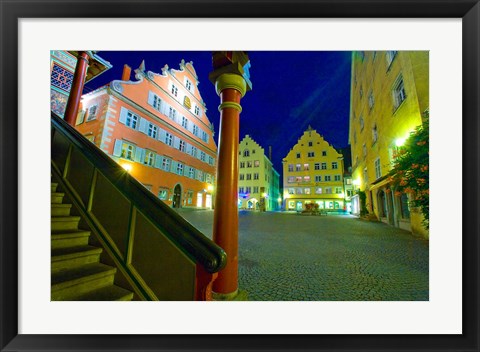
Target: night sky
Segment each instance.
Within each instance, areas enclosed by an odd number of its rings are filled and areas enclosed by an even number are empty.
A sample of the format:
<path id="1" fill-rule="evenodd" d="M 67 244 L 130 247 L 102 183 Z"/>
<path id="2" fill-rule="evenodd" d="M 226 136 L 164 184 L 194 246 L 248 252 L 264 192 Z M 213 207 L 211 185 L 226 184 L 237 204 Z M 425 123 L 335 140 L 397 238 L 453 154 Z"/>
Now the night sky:
<path id="1" fill-rule="evenodd" d="M 240 120 L 240 141 L 247 133 L 263 147 L 268 157 L 268 147 L 272 146 L 272 161 L 276 170 L 282 175 L 282 160 L 307 128 L 309 124 L 337 149 L 347 146 L 350 92 L 351 52 L 290 51 L 248 51 L 251 64 L 250 75 L 253 89 L 245 95 L 241 102 L 243 109 Z M 207 108 L 207 115 L 215 128 L 215 140 L 218 146 L 219 114 L 218 109 L 219 101 L 213 85 L 207 78 L 212 69 L 212 57 L 210 51 L 183 52 L 175 51 L 153 52 L 99 51 L 98 55 L 112 64 L 113 68 L 86 84 L 85 93 L 122 77 L 123 64 L 128 64 L 132 69 L 132 80 L 134 80 L 134 71 L 144 59 L 146 71 L 161 73 L 161 68 L 166 64 L 171 68 L 178 69 L 181 58 L 187 62 L 192 61 L 200 82 L 198 88 Z"/>

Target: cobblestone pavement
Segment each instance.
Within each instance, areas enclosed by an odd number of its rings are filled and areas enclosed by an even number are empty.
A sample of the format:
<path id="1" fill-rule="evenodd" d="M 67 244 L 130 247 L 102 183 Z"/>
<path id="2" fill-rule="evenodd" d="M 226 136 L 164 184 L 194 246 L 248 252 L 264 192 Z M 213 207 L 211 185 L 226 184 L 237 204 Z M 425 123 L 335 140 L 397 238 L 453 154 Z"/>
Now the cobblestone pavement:
<path id="1" fill-rule="evenodd" d="M 381 223 L 365 221 L 349 215 L 305 216 L 290 213 L 268 212 L 264 213 L 241 211 L 239 215 L 239 288 L 248 291 L 248 299 L 256 301 L 352 301 L 381 300 L 396 301 L 429 300 L 429 252 L 428 241 L 415 237 L 408 232 Z M 211 238 L 213 218 L 213 211 L 194 211 L 180 210 L 180 214 Z"/>

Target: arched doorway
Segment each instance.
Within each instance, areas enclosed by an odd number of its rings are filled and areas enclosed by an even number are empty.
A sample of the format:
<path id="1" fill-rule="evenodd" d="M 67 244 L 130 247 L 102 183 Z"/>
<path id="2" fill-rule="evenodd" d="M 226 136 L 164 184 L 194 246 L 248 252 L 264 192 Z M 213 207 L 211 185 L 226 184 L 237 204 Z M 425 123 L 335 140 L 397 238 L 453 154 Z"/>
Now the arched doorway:
<path id="1" fill-rule="evenodd" d="M 180 208 L 181 206 L 181 196 L 182 192 L 181 187 L 179 184 L 177 184 L 174 189 L 173 200 L 172 207 L 175 208 Z"/>
<path id="2" fill-rule="evenodd" d="M 382 190 L 381 189 L 378 193 L 378 213 L 379 217 L 384 218 L 388 217 L 387 216 L 387 204 L 385 192 Z"/>

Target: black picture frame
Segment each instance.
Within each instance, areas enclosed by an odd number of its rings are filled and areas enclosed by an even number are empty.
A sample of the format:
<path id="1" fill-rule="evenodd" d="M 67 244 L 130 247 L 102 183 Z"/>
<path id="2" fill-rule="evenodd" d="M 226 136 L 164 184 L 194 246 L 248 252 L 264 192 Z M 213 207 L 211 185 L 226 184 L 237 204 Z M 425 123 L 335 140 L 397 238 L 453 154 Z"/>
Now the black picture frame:
<path id="1" fill-rule="evenodd" d="M 278 350 L 311 351 L 479 351 L 479 240 L 478 192 L 479 110 L 479 80 L 480 6 L 477 0 L 357 0 L 260 0 L 256 1 L 242 0 L 229 1 L 213 0 L 93 1 L 0 0 L 1 21 L 0 150 L 0 197 L 1 201 L 0 238 L 0 313 L 0 351 L 186 351 L 196 350 L 215 351 L 274 351 Z M 463 96 L 463 157 L 463 215 L 462 219 L 463 239 L 463 334 L 459 335 L 24 335 L 18 334 L 18 199 L 18 146 L 18 19 L 23 18 L 48 18 L 176 17 L 241 17 L 254 18 L 294 17 L 298 18 L 315 17 L 337 18 L 344 17 L 462 18 Z"/>

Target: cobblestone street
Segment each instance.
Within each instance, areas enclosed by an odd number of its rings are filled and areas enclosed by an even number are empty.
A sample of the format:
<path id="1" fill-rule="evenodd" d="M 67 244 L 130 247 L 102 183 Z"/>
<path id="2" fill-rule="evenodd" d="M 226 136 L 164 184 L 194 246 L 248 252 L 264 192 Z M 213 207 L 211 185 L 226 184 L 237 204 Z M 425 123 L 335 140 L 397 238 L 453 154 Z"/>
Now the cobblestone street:
<path id="1" fill-rule="evenodd" d="M 265 213 L 241 211 L 239 217 L 239 288 L 247 291 L 249 300 L 260 301 L 327 301 L 338 300 L 349 301 L 384 300 L 429 300 L 429 255 L 428 242 L 413 236 L 408 232 L 380 223 L 364 221 L 348 215 L 305 216 L 289 213 Z M 180 210 L 180 214 L 211 238 L 212 233 L 213 211 L 196 211 Z"/>

